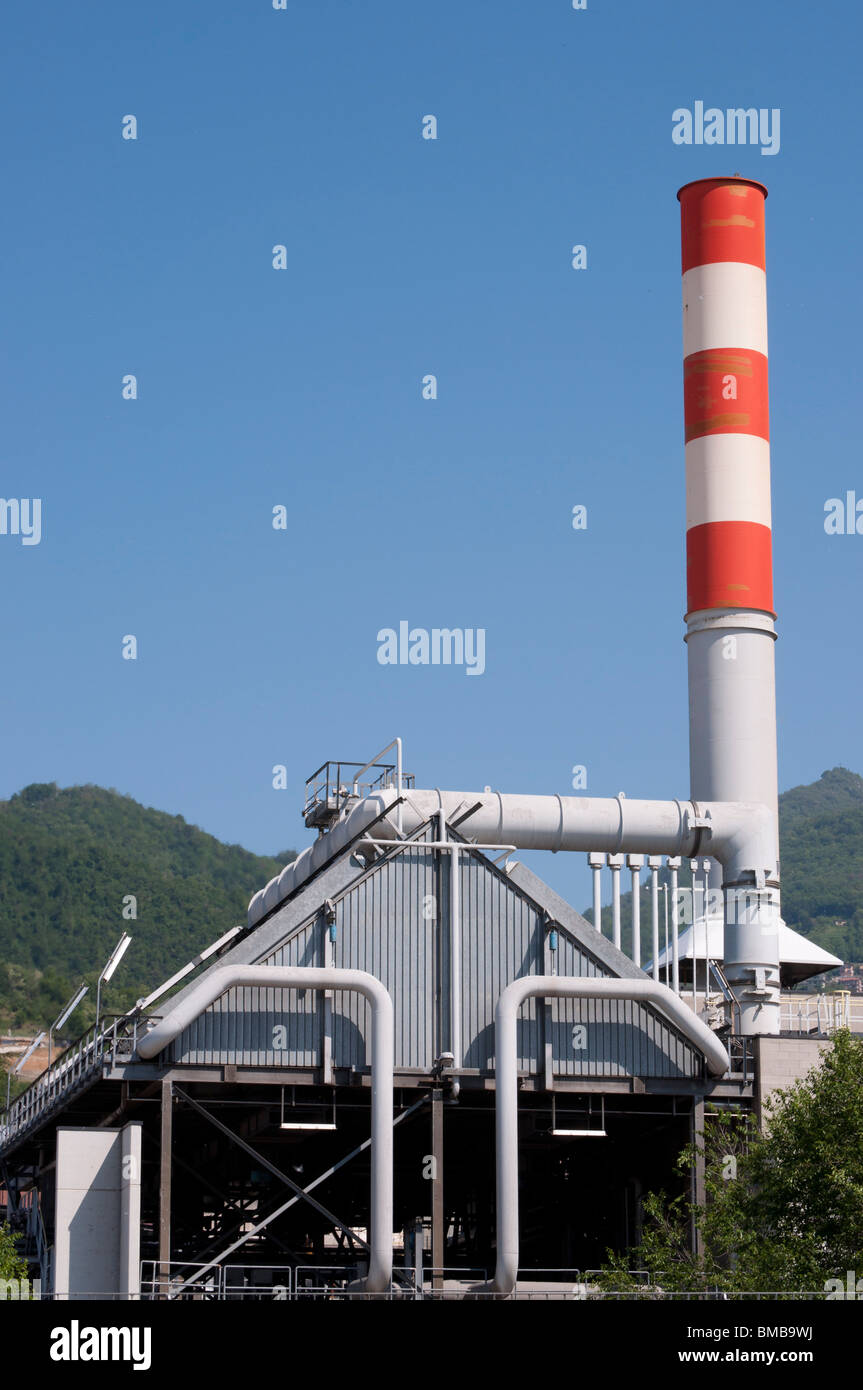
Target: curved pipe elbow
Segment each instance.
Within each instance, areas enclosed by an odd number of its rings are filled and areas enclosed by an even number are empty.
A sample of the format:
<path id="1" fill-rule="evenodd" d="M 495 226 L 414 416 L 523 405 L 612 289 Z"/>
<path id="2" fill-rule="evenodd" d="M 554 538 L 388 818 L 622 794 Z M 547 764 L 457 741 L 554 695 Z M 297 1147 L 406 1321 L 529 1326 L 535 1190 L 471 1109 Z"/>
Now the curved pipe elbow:
<path id="1" fill-rule="evenodd" d="M 371 1063 L 371 1157 L 372 1179 L 369 1230 L 370 1257 L 368 1275 L 354 1286 L 358 1291 L 374 1294 L 387 1292 L 392 1280 L 394 1016 L 391 996 L 381 981 L 366 972 L 354 969 L 240 965 L 217 967 L 201 979 L 167 1016 L 138 1042 L 138 1055 L 146 1059 L 154 1058 L 181 1034 L 199 1015 L 230 988 L 246 986 L 322 990 L 344 990 L 359 993 L 369 1001 L 372 1014 Z"/>
<path id="2" fill-rule="evenodd" d="M 516 1022 L 519 1009 L 529 997 L 599 998 L 632 1000 L 653 1005 L 702 1052 L 711 1074 L 721 1076 L 728 1070 L 729 1060 L 725 1049 L 709 1028 L 688 1009 L 669 988 L 656 981 L 552 976 L 527 976 L 514 981 L 501 992 L 496 1009 L 496 1164 L 497 1186 L 497 1259 L 494 1280 L 482 1290 L 505 1297 L 511 1295 L 516 1287 L 519 1257 L 518 1128 L 518 1066 Z"/>
<path id="3" fill-rule="evenodd" d="M 768 806 L 761 803 L 709 803 L 705 808 L 705 818 L 710 821 L 710 835 L 701 852 L 710 855 L 722 864 L 726 886 L 746 882 L 752 877 L 757 886 L 778 883 L 779 865 L 776 818 Z"/>

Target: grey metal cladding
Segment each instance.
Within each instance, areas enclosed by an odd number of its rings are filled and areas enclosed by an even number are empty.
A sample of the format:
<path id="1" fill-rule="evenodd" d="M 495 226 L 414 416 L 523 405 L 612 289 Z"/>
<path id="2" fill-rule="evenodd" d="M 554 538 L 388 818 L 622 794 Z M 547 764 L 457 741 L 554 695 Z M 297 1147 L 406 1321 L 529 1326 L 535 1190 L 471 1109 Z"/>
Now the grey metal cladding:
<path id="1" fill-rule="evenodd" d="M 701 1056 L 694 1047 L 654 1011 L 631 1000 L 589 1000 L 555 999 L 546 1004 L 546 1035 L 551 1043 L 554 1074 L 565 1077 L 592 1076 L 639 1076 L 670 1079 L 701 1076 Z"/>
<path id="2" fill-rule="evenodd" d="M 297 895 L 242 940 L 218 958 L 210 968 L 226 964 L 277 963 L 324 964 L 322 928 L 315 932 L 309 926 L 319 919 L 324 900 L 341 894 L 349 883 L 362 875 L 347 853 L 324 870 Z M 320 1061 L 320 1030 L 315 1035 L 314 1053 L 310 1061 L 273 1047 L 274 1028 L 286 1025 L 285 1013 L 290 1011 L 284 991 L 265 991 L 279 998 L 275 1016 L 261 1012 L 257 1023 L 243 1033 L 239 1024 L 228 1021 L 238 1008 L 237 991 L 229 991 L 174 1041 L 164 1054 L 167 1060 L 199 1065 L 234 1064 L 242 1065 L 318 1065 Z M 205 971 L 185 986 L 169 1001 L 172 1006 L 184 999 L 197 982 L 209 972 Z M 302 999 L 302 1012 L 309 1013 L 313 1008 L 313 998 Z M 223 1020 L 216 1030 L 204 1021 L 215 1016 Z M 252 1044 L 235 1051 L 237 1040 Z M 254 990 L 248 992 L 253 999 L 263 992 Z M 296 945 L 279 952 L 296 938 Z M 301 953 L 296 957 L 289 954 L 292 949 Z M 300 1028 L 299 1020 L 292 1035 Z"/>
<path id="3" fill-rule="evenodd" d="M 498 996 L 509 982 L 523 975 L 546 973 L 544 913 L 525 896 L 511 888 L 504 875 L 492 870 L 475 855 L 461 855 L 462 961 L 461 986 L 464 1066 L 484 1070 L 494 1067 L 494 1012 Z M 536 1001 L 529 1000 L 522 1011 L 519 1030 L 519 1067 L 535 1071 L 540 1055 Z M 572 958 L 581 960 L 581 953 L 573 949 Z M 447 1010 L 449 1003 L 449 987 L 446 991 Z"/>
<path id="4" fill-rule="evenodd" d="M 320 1000 L 316 992 L 248 987 L 231 989 L 217 1000 L 174 1041 L 169 1053 L 172 1060 L 197 1065 L 234 1063 L 240 1065 L 313 1067 L 319 1065 L 321 1049 Z M 291 965 L 321 964 L 321 951 L 316 947 L 315 936 L 321 938 L 321 930 L 312 924 L 285 941 L 272 963 Z"/>
<path id="5" fill-rule="evenodd" d="M 335 904 L 335 934 L 330 962 L 339 967 L 365 970 L 383 981 L 395 1003 L 396 1069 L 428 1071 L 441 1051 L 451 1048 L 449 918 L 451 858 L 420 846 L 389 855 L 366 872 L 328 873 L 290 903 L 226 957 L 277 965 L 325 965 L 329 926 L 322 908 L 329 895 Z M 503 987 L 524 974 L 643 977 L 641 972 L 522 864 L 507 875 L 479 854 L 460 854 L 462 1066 L 468 1070 L 491 1071 L 494 1059 L 494 1010 Z M 594 1076 L 694 1077 L 702 1073 L 699 1053 L 652 1009 L 626 1001 L 530 1000 L 521 1011 L 518 1032 L 520 1069 L 540 1073 L 550 1042 L 553 1072 L 561 1077 Z M 319 993 L 257 988 L 230 990 L 178 1037 L 168 1053 L 173 1061 L 197 1065 L 226 1064 L 309 1068 L 321 1065 L 325 1010 Z M 367 1065 L 368 1005 L 359 995 L 337 992 L 332 999 L 332 1061 L 336 1068 L 363 1068 Z M 549 950 L 549 926 L 557 928 L 558 951 Z"/>
<path id="6" fill-rule="evenodd" d="M 435 1008 L 437 976 L 438 867 L 433 852 L 421 849 L 399 852 L 337 903 L 337 937 L 333 963 L 339 967 L 366 970 L 382 981 L 395 1001 L 396 1067 L 427 1070 L 434 1062 L 438 1027 Z M 365 1060 L 364 1037 L 369 1006 L 357 995 L 344 995 L 334 1016 L 333 1037 L 334 1066 L 364 1066 Z"/>
<path id="7" fill-rule="evenodd" d="M 619 978 L 645 978 L 644 973 L 633 961 L 616 947 L 542 880 L 522 863 L 517 863 L 507 879 L 547 912 L 549 918 L 562 927 L 601 966 L 599 973 Z"/>
<path id="8" fill-rule="evenodd" d="M 628 1001 L 583 1001 L 556 998 L 547 1004 L 531 1000 L 522 1012 L 527 1015 L 529 1006 L 546 1010 L 540 1016 L 547 1031 L 544 1037 L 551 1041 L 553 1073 L 567 1078 L 581 1076 L 637 1076 L 663 1078 L 698 1078 L 704 1073 L 701 1053 L 653 1008 Z M 555 973 L 562 975 L 597 975 L 616 978 L 645 978 L 644 972 L 521 862 L 509 874 L 509 882 L 526 894 L 558 929 L 558 947 Z M 584 1025 L 584 1033 L 572 1034 L 576 1024 Z"/>

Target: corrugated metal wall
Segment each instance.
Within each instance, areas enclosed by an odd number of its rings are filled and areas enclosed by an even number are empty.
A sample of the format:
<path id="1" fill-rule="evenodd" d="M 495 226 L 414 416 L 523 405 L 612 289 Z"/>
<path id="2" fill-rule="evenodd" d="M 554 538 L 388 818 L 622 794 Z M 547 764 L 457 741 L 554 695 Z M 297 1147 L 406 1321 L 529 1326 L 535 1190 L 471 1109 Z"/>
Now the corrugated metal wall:
<path id="1" fill-rule="evenodd" d="M 364 970 L 382 980 L 393 998 L 396 1018 L 396 1067 L 428 1071 L 441 1051 L 450 1048 L 449 857 L 419 848 L 399 853 L 377 867 L 337 901 L 332 964 Z M 545 913 L 497 871 L 476 856 L 460 856 L 462 940 L 461 982 L 463 1066 L 481 1072 L 493 1068 L 495 1002 L 503 988 L 516 977 L 552 970 Z M 623 1001 L 529 1000 L 522 1011 L 518 1035 L 521 1068 L 531 1072 L 543 1071 L 548 1040 L 557 1076 L 699 1076 L 702 1060 L 692 1047 L 648 1008 Z M 324 1003 L 318 994 L 258 988 L 231 990 L 174 1042 L 171 1059 L 190 1064 L 236 1063 L 241 1065 L 315 1067 L 322 1061 Z M 358 995 L 336 994 L 332 1007 L 332 1054 L 334 1067 L 365 1067 L 368 1007 Z M 324 965 L 329 928 L 319 902 L 312 900 L 309 918 L 263 960 L 272 965 Z M 593 976 L 610 972 L 568 933 L 560 928 L 552 968 L 561 975 Z"/>
<path id="2" fill-rule="evenodd" d="M 193 1064 L 235 1063 L 240 1065 L 313 1067 L 320 1064 L 322 1031 L 320 999 L 317 993 L 253 987 L 232 989 L 222 996 L 176 1039 L 169 1052 L 172 1059 Z M 321 965 L 323 961 L 323 943 L 325 928 L 321 917 L 317 923 L 301 929 L 284 943 L 272 963 L 303 966 Z"/>

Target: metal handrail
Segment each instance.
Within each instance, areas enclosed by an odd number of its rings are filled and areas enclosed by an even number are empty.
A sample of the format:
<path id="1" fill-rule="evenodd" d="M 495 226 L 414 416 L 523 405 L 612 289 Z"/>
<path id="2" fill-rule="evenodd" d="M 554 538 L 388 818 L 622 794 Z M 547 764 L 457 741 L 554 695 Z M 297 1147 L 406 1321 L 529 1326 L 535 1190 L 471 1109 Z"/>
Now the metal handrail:
<path id="1" fill-rule="evenodd" d="M 61 1054 L 6 1110 L 0 1123 L 0 1150 L 31 1127 L 99 1069 L 105 1059 L 114 1056 L 121 1042 L 130 1039 L 134 1051 L 139 1023 L 151 1021 L 125 1015 L 115 1015 L 107 1028 L 103 1022 L 92 1025 Z"/>
<path id="2" fill-rule="evenodd" d="M 826 1037 L 842 1027 L 863 1032 L 863 999 L 853 999 L 849 991 L 832 991 L 828 993 L 791 995 L 783 996 L 780 1002 L 780 1024 L 782 1031 L 811 1036 Z"/>
<path id="3" fill-rule="evenodd" d="M 731 1062 L 731 1075 L 742 1074 L 743 1084 L 748 1084 L 750 1079 L 754 1074 L 754 1048 L 755 1038 L 749 1035 L 731 1034 L 727 1040 L 729 1055 Z"/>
<path id="4" fill-rule="evenodd" d="M 179 1261 L 165 1262 L 158 1259 L 144 1259 L 140 1265 L 140 1295 L 145 1301 L 163 1299 L 171 1301 L 205 1297 L 211 1300 L 220 1300 L 222 1296 L 222 1285 L 221 1270 L 215 1270 L 212 1277 L 200 1281 L 194 1271 L 210 1270 L 208 1265 L 188 1265 Z M 188 1280 L 171 1274 L 171 1270 L 193 1270 Z"/>
<path id="5" fill-rule="evenodd" d="M 302 815 L 308 826 L 311 817 L 316 825 L 322 823 L 315 813 L 323 806 L 330 817 L 337 815 L 350 798 L 367 796 L 379 789 L 395 788 L 400 796 L 403 789 L 412 788 L 415 784 L 414 776 L 403 772 L 401 739 L 396 738 L 371 760 L 362 765 L 355 761 L 327 760 L 306 781 L 306 794 Z M 381 760 L 392 748 L 396 749 L 396 763 L 383 763 Z M 365 774 L 373 772 L 377 775 L 362 781 Z"/>
<path id="6" fill-rule="evenodd" d="M 247 1299 L 263 1299 L 269 1296 L 275 1299 L 290 1298 L 293 1292 L 294 1268 L 289 1265 L 267 1265 L 227 1264 L 220 1269 L 220 1297 L 227 1301 Z M 235 1270 L 247 1271 L 258 1270 L 277 1271 L 280 1277 L 277 1282 L 266 1285 L 239 1283 L 233 1284 L 229 1282 L 229 1272 Z"/>
<path id="7" fill-rule="evenodd" d="M 340 1291 L 347 1284 L 358 1279 L 360 1272 L 359 1266 L 354 1263 L 341 1265 L 297 1265 L 294 1270 L 293 1294 L 297 1298 Z M 300 1282 L 307 1275 L 319 1276 L 319 1281 Z"/>

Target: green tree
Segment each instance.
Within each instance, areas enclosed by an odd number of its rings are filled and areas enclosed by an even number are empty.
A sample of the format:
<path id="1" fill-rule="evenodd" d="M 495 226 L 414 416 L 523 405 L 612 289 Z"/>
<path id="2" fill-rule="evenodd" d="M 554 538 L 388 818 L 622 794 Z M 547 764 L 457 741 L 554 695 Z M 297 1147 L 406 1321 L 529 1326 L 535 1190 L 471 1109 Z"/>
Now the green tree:
<path id="1" fill-rule="evenodd" d="M 11 1232 L 8 1224 L 0 1224 L 0 1279 L 21 1279 L 27 1277 L 27 1267 L 25 1261 L 17 1254 L 17 1244 L 19 1237 Z"/>
<path id="2" fill-rule="evenodd" d="M 833 1046 L 807 1076 L 769 1100 L 766 1130 L 760 1133 L 749 1117 L 713 1111 L 696 1143 L 681 1154 L 677 1172 L 688 1181 L 686 1191 L 670 1200 L 664 1193 L 650 1194 L 645 1201 L 642 1245 L 624 1254 L 609 1253 L 600 1283 L 603 1290 L 637 1291 L 641 1282 L 626 1272 L 635 1268 L 646 1271 L 652 1284 L 666 1291 L 822 1292 L 829 1277 L 844 1279 L 848 1269 L 863 1275 L 863 1042 L 844 1030 L 834 1035 Z M 693 1168 L 703 1160 L 705 1201 L 696 1207 L 690 1197 Z M 693 1221 L 699 1235 L 697 1253 L 690 1248 Z"/>

